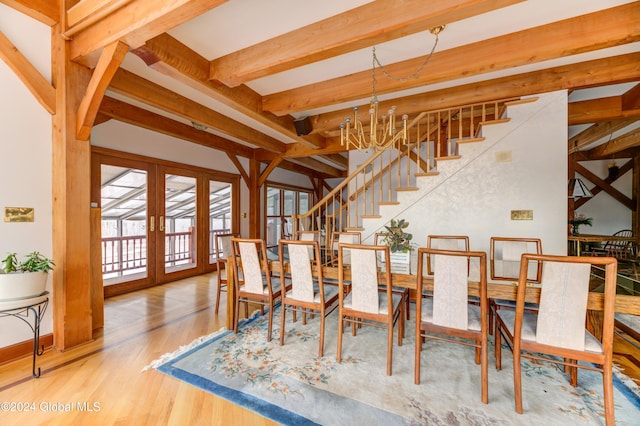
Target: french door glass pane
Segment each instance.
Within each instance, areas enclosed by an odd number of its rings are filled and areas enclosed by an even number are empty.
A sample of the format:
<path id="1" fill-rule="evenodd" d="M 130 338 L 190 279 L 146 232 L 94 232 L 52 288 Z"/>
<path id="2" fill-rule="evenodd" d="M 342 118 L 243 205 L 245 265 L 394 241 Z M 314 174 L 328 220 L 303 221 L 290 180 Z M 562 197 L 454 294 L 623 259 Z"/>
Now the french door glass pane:
<path id="1" fill-rule="evenodd" d="M 165 208 L 164 229 L 165 240 L 164 261 L 166 273 L 191 268 L 197 266 L 196 239 L 196 197 L 197 183 L 195 177 L 165 174 Z"/>
<path id="2" fill-rule="evenodd" d="M 102 164 L 101 169 L 101 198 L 102 266 L 104 285 L 109 285 L 133 279 L 143 278 L 147 276 L 147 231 L 146 227 L 147 211 L 147 171 Z"/>
<path id="3" fill-rule="evenodd" d="M 231 183 L 209 180 L 209 263 L 215 263 L 217 259 L 218 253 L 216 253 L 215 238 L 216 234 L 227 234 L 231 232 L 232 220 L 232 216 Z"/>

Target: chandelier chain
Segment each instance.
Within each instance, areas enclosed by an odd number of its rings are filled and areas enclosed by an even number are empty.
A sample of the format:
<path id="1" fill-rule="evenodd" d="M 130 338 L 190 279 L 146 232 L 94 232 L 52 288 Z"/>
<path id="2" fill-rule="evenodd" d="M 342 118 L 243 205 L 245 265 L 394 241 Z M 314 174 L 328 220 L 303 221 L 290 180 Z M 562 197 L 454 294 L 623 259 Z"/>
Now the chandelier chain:
<path id="1" fill-rule="evenodd" d="M 374 45 L 373 49 L 373 73 L 374 95 L 375 93 L 375 71 L 376 63 L 386 77 L 395 81 L 403 82 L 417 78 L 429 61 L 434 53 L 438 43 L 440 30 L 436 30 L 432 29 L 431 31 L 436 37 L 434 44 L 429 54 L 428 54 L 423 62 L 414 73 L 406 77 L 396 77 L 390 74 L 380 62 L 376 54 Z"/>

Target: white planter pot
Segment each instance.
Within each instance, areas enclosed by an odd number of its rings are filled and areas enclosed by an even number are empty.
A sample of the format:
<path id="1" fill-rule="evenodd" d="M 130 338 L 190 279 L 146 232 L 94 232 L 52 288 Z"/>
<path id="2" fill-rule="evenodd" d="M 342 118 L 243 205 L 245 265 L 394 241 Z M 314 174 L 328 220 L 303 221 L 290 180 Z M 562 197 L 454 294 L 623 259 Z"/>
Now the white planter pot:
<path id="1" fill-rule="evenodd" d="M 44 272 L 25 272 L 23 273 L 9 273 L 11 274 L 0 273 L 0 301 L 26 299 L 38 296 L 45 292 L 46 288 L 48 273 Z"/>
<path id="2" fill-rule="evenodd" d="M 390 253 L 390 268 L 392 273 L 396 273 L 409 274 L 411 265 L 411 252 L 397 252 L 393 253 Z"/>

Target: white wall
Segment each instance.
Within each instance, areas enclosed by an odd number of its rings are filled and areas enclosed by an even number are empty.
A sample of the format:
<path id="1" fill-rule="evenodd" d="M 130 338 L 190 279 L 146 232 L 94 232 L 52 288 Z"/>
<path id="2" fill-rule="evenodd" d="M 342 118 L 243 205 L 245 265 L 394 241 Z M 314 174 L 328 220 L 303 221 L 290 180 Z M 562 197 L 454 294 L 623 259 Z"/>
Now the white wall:
<path id="1" fill-rule="evenodd" d="M 484 142 L 460 145 L 461 160 L 439 162 L 439 176 L 420 178 L 421 191 L 399 193 L 400 206 L 385 206 L 380 209 L 384 219 L 366 221 L 363 239 L 380 230 L 391 218 L 404 218 L 410 222 L 409 230 L 418 246 L 426 246 L 426 236 L 430 234 L 469 235 L 471 249 L 489 252 L 490 236 L 521 237 L 537 237 L 542 239 L 543 251 L 552 254 L 566 254 L 567 246 L 567 93 L 563 91 L 540 95 L 537 102 L 510 107 L 508 113 L 512 119 L 510 123 L 487 126 L 483 129 Z M 511 221 L 511 210 L 533 210 L 533 220 Z M 511 161 L 497 162 L 497 153 L 510 155 Z"/>
<path id="2" fill-rule="evenodd" d="M 580 232 L 593 234 L 610 235 L 618 231 L 625 229 L 631 229 L 632 217 L 632 211 L 604 191 L 601 191 L 583 205 L 583 206 L 576 210 L 576 214 L 582 214 L 593 219 L 593 223 L 592 227 L 584 226 L 580 226 Z M 599 160 L 593 161 L 580 162 L 580 164 L 599 177 L 604 180 L 608 175 L 608 165 L 611 160 Z M 616 189 L 628 197 L 632 199 L 632 171 L 629 171 L 618 178 L 612 185 Z M 592 188 L 595 186 L 581 175 L 577 174 L 577 177 L 581 178 L 588 188 Z M 633 160 L 627 159 L 617 159 L 616 163 L 618 167 L 622 167 L 626 162 Z"/>
<path id="3" fill-rule="evenodd" d="M 34 207 L 36 220 L 32 223 L 6 223 L 0 218 L 0 257 L 4 258 L 7 252 L 16 252 L 20 256 L 35 250 L 52 257 L 52 170 L 51 159 L 52 117 L 4 62 L 0 60 L 0 145 L 2 152 L 0 158 L 0 211 L 3 216 L 5 207 Z M 46 79 L 50 80 L 50 28 L 0 3 L 0 29 L 18 49 L 38 70 Z M 15 318 L 5 317 L 0 319 L 0 348 L 33 338 L 33 333 L 26 324 Z M 50 304 L 41 325 L 41 335 L 52 333 L 52 309 Z M 50 292 L 52 284 L 50 277 L 46 287 Z"/>

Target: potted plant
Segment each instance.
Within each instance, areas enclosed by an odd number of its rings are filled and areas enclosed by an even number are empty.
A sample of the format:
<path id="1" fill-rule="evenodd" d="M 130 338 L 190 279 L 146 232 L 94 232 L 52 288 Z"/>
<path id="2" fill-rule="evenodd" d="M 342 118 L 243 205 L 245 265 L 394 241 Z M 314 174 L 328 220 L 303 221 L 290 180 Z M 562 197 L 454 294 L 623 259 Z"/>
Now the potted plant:
<path id="1" fill-rule="evenodd" d="M 568 222 L 572 227 L 572 235 L 576 236 L 579 235 L 579 226 L 584 225 L 588 226 L 592 226 L 592 218 L 587 218 L 585 214 L 580 214 L 576 216 L 575 215 L 574 219 L 568 221 Z"/>
<path id="2" fill-rule="evenodd" d="M 48 258 L 36 251 L 26 255 L 23 261 L 19 262 L 16 253 L 8 253 L 6 257 L 2 260 L 2 267 L 0 270 L 0 301 L 24 299 L 38 296 L 45 292 L 48 273 L 48 271 L 52 270 L 54 265 L 53 260 Z"/>
<path id="3" fill-rule="evenodd" d="M 392 272 L 408 273 L 410 270 L 410 253 L 414 248 L 411 242 L 413 235 L 405 231 L 408 227 L 409 223 L 403 219 L 391 219 L 389 226 L 385 225 L 386 231 L 379 233 L 383 237 L 382 242 L 390 247 L 390 255 Z"/>
<path id="4" fill-rule="evenodd" d="M 383 238 L 382 242 L 389 246 L 392 253 L 402 252 L 403 253 L 407 253 L 413 250 L 413 248 L 411 244 L 412 234 L 408 233 L 404 231 L 410 224 L 403 219 L 396 220 L 392 219 L 389 226 L 385 226 L 386 231 L 380 234 Z"/>

